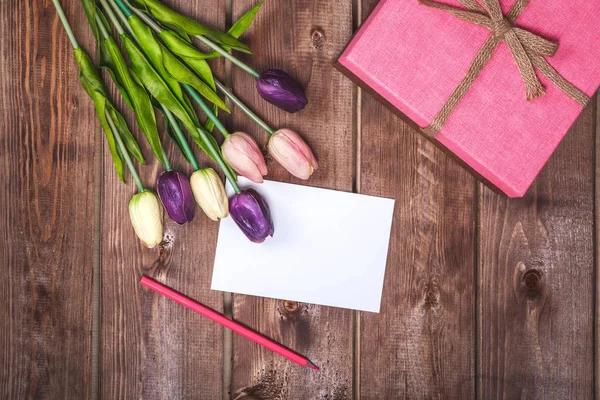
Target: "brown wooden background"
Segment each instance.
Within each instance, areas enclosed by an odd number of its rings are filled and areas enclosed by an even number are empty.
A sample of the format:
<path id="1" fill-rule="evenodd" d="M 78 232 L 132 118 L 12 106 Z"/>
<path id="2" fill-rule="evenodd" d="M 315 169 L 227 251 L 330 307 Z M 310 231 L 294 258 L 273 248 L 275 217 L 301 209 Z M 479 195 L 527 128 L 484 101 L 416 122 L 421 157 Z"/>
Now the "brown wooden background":
<path id="1" fill-rule="evenodd" d="M 119 184 L 90 101 L 79 85 L 74 58 L 50 0 L 2 0 L 0 8 L 0 398 L 287 399 L 522 398 L 584 399 L 599 393 L 597 319 L 597 208 L 599 204 L 596 130 L 599 125 L 596 99 L 588 106 L 524 199 L 510 200 L 489 190 L 331 67 L 355 29 L 374 7 L 377 0 L 267 0 L 244 40 L 256 51 L 250 62 L 257 70 L 279 66 L 298 78 L 307 89 L 310 104 L 301 114 L 289 115 L 258 99 L 249 76 L 219 60 L 214 65 L 218 75 L 274 127 L 289 127 L 302 133 L 316 152 L 321 167 L 306 184 L 397 198 L 381 313 L 374 314 L 209 291 L 217 225 L 201 215 L 184 228 L 167 221 L 164 245 L 151 251 L 138 243 L 128 220 L 127 203 L 135 191 L 133 183 Z M 137 281 L 144 272 L 254 328 L 313 359 L 322 369 L 319 373 L 299 367 L 139 287 Z M 254 0 L 168 0 L 176 9 L 223 29 L 254 4 Z M 90 51 L 94 46 L 79 1 L 61 1 L 82 45 Z M 236 110 L 225 122 L 231 129 L 248 131 L 264 146 L 268 137 Z M 154 160 L 141 170 L 144 181 L 150 185 L 161 171 Z M 273 163 L 268 178 L 300 183 Z M 178 154 L 174 166 L 190 171 Z"/>

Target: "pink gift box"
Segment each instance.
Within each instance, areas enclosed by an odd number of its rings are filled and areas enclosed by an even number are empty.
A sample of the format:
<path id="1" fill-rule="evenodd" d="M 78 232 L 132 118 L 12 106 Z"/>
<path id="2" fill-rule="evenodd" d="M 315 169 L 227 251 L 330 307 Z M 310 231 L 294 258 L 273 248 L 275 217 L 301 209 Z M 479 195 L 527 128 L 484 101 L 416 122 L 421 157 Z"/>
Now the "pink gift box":
<path id="1" fill-rule="evenodd" d="M 488 29 L 460 19 L 446 12 L 419 4 L 417 0 L 382 0 L 356 34 L 339 59 L 340 68 L 371 89 L 420 127 L 428 126 L 463 78 L 478 52 L 491 33 Z M 511 197 L 522 197 L 583 108 L 538 71 L 538 75 L 547 93 L 538 99 L 528 102 L 525 97 L 525 85 L 507 45 L 501 42 L 472 86 L 453 111 L 441 130 L 434 138 L 472 168 L 476 173 Z M 600 84 L 600 0 L 531 0 L 514 24 L 557 43 L 559 47 L 555 55 L 545 59 L 565 78 L 591 98 Z M 501 0 L 505 16 L 515 0 Z M 445 4 L 465 8 L 455 0 L 443 0 Z"/>

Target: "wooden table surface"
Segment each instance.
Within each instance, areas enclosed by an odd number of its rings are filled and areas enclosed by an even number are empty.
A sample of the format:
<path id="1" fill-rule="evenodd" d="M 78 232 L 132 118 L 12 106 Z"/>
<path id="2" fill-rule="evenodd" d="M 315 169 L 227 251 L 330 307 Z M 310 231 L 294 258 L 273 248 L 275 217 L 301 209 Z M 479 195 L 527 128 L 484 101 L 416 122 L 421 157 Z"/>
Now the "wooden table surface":
<path id="1" fill-rule="evenodd" d="M 213 63 L 217 75 L 234 87 L 237 94 L 275 127 L 291 127 L 308 139 L 321 164 L 307 185 L 397 198 L 380 315 L 213 291 L 209 290 L 218 225 L 200 214 L 186 227 L 167 221 L 164 244 L 149 251 L 136 238 L 128 218 L 128 201 L 135 192 L 134 182 L 118 182 L 91 102 L 78 83 L 76 65 L 65 34 L 50 0 L 3 0 L 0 6 L 0 399 L 40 398 L 169 399 L 372 399 L 419 398 L 585 399 L 598 394 L 597 240 L 595 208 L 599 205 L 596 130 L 599 123 L 596 98 L 585 110 L 524 198 L 510 200 L 489 190 L 333 68 L 332 63 L 378 0 L 267 0 L 244 40 L 254 51 L 252 58 L 243 57 L 259 70 L 277 66 L 295 75 L 306 88 L 310 104 L 300 114 L 286 114 L 258 98 L 250 77 L 220 60 Z M 320 373 L 300 367 L 138 286 L 140 275 L 147 274 L 306 355 L 321 367 Z M 178 10 L 223 29 L 248 9 L 256 0 L 169 0 Z M 83 47 L 93 52 L 94 44 L 79 1 L 61 1 Z M 224 120 L 229 129 L 249 132 L 264 146 L 268 137 L 237 110 Z M 154 183 L 162 167 L 154 160 L 141 169 L 144 182 Z M 276 164 L 270 164 L 270 179 L 302 184 Z M 191 172 L 181 156 L 172 156 L 176 167 Z"/>

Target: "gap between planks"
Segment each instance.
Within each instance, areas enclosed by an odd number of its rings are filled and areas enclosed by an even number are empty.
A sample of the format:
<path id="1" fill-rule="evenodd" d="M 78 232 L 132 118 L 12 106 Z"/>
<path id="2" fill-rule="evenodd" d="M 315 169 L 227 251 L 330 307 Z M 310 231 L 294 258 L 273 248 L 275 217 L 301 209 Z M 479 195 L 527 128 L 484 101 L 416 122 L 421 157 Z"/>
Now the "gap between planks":
<path id="1" fill-rule="evenodd" d="M 353 193 L 361 193 L 361 142 L 362 91 L 360 87 L 355 86 L 355 90 L 353 142 Z M 360 364 L 361 346 L 361 313 L 355 310 L 353 313 L 353 342 L 352 354 L 353 358 L 352 381 L 352 396 L 354 400 L 360 400 L 361 396 L 360 374 L 361 362 Z M 362 21 L 362 4 L 361 0 L 352 0 L 352 22 L 353 32 L 356 32 Z"/>
<path id="2" fill-rule="evenodd" d="M 480 338 L 479 334 L 482 329 L 482 323 L 483 319 L 482 312 L 482 308 L 478 306 L 480 298 L 478 286 L 480 271 L 479 265 L 482 253 L 480 236 L 481 228 L 481 212 L 483 200 L 483 194 L 485 187 L 483 183 L 475 179 L 475 192 L 474 213 L 475 217 L 474 230 L 474 239 L 476 242 L 474 246 L 475 252 L 474 256 L 473 287 L 474 312 L 473 313 L 473 341 L 474 345 L 473 366 L 473 392 L 476 399 L 482 399 L 484 393 L 480 392 L 483 385 L 481 381 L 482 377 L 478 372 L 481 364 L 479 358 L 482 353 L 483 342 Z"/>
<path id="3" fill-rule="evenodd" d="M 596 122 L 594 128 L 594 144 L 595 148 L 594 161 L 595 178 L 594 181 L 594 228 L 593 232 L 594 258 L 594 272 L 595 278 L 594 293 L 595 301 L 593 309 L 594 321 L 593 327 L 594 343 L 593 353 L 594 363 L 594 386 L 595 398 L 600 398 L 600 364 L 598 347 L 600 342 L 600 319 L 598 315 L 598 311 L 600 307 L 600 295 L 598 289 L 600 282 L 600 275 L 599 271 L 600 261 L 600 252 L 598 244 L 598 240 L 600 237 L 600 223 L 599 219 L 600 213 L 600 173 L 598 163 L 600 156 L 600 146 L 597 135 L 600 130 L 600 96 L 596 95 L 592 100 L 594 103 L 594 118 Z"/>
<path id="4" fill-rule="evenodd" d="M 355 111 L 356 115 L 354 119 L 355 128 L 353 133 L 355 142 L 354 149 L 354 159 L 356 164 L 354 169 L 353 190 L 354 193 L 361 193 L 361 168 L 361 159 L 360 155 L 361 151 L 361 102 L 362 94 L 361 89 L 357 87 L 355 96 L 356 102 Z M 353 372 L 352 376 L 353 386 L 353 400 L 360 400 L 360 360 L 361 348 L 360 344 L 361 322 L 361 315 L 360 311 L 353 310 Z"/>
<path id="5" fill-rule="evenodd" d="M 100 386 L 101 356 L 100 352 L 101 342 L 102 295 L 101 290 L 102 285 L 101 266 L 102 221 L 102 192 L 103 170 L 103 132 L 96 122 L 94 149 L 94 213 L 93 228 L 94 234 L 92 254 L 93 263 L 92 268 L 92 316 L 90 382 L 90 389 L 89 398 L 92 400 L 100 399 Z"/>

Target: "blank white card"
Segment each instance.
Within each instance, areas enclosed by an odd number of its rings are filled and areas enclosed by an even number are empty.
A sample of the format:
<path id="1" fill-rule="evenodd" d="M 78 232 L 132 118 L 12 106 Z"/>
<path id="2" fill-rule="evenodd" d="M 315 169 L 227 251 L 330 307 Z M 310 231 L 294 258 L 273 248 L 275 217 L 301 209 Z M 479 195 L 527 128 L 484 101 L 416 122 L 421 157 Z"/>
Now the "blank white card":
<path id="1" fill-rule="evenodd" d="M 269 205 L 274 223 L 274 236 L 266 239 L 264 243 L 258 244 L 249 241 L 231 218 L 223 219 L 220 224 L 211 289 L 216 290 L 374 312 L 379 313 L 394 205 L 394 200 L 318 188 L 268 181 L 261 184 L 255 184 L 241 177 L 239 183 L 242 188 L 253 188 L 263 196 Z M 228 184 L 227 191 L 230 196 L 234 193 Z"/>

